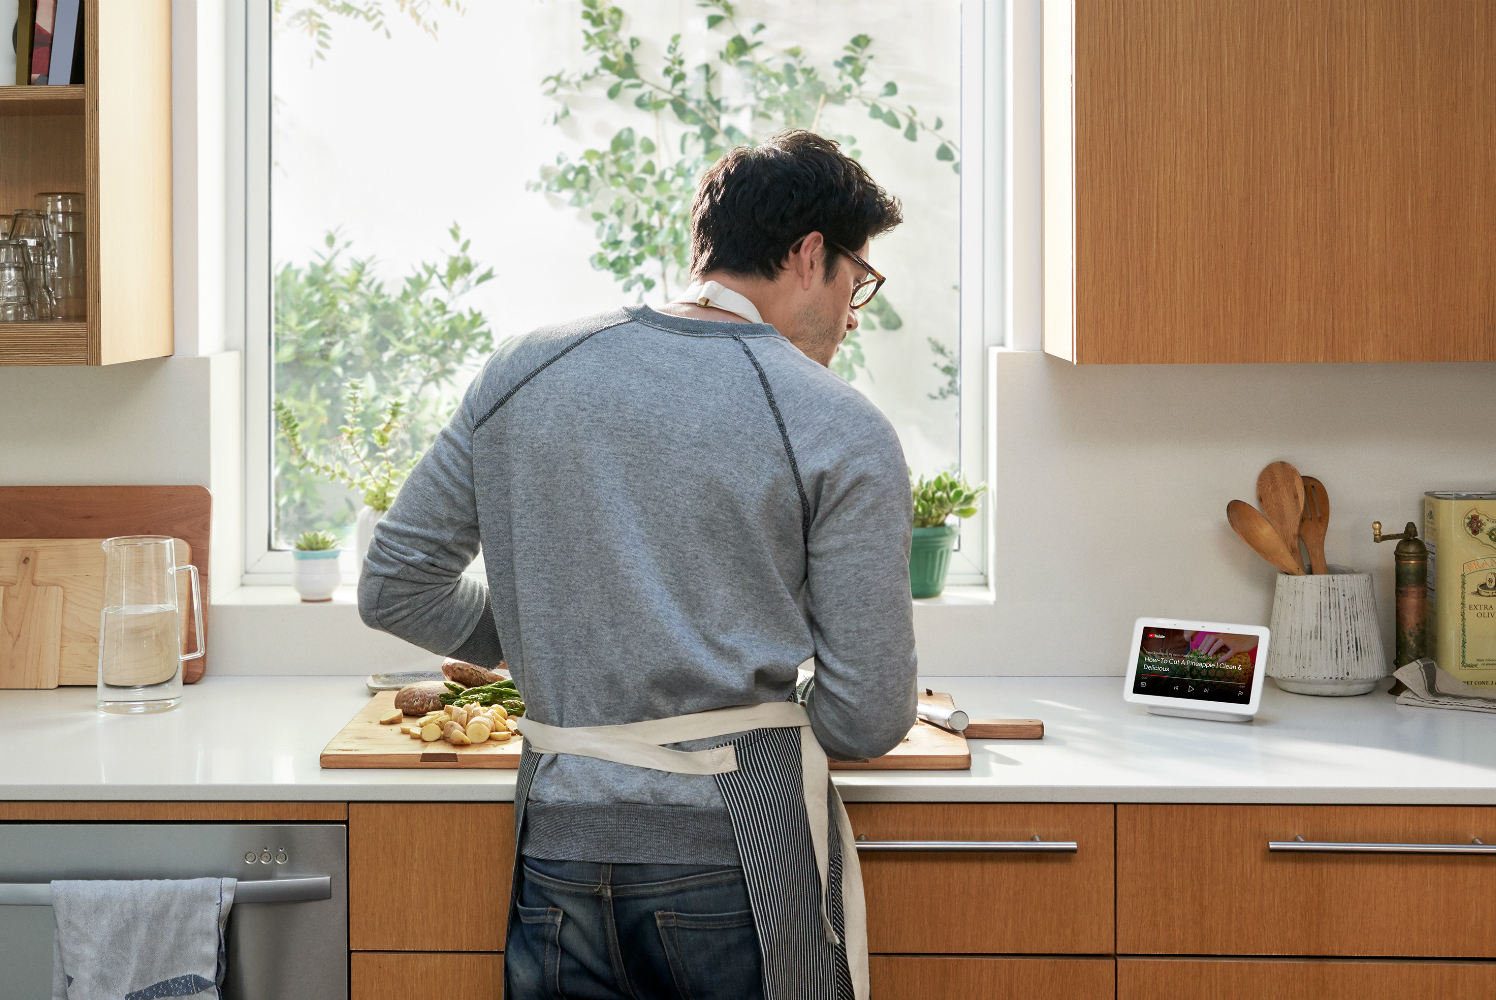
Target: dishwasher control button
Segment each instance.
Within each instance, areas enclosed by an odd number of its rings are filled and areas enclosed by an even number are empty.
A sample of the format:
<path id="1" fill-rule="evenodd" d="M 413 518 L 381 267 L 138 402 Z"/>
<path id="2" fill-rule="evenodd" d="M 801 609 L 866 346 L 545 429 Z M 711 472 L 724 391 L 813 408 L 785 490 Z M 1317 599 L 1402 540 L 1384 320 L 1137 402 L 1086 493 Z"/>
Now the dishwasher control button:
<path id="1" fill-rule="evenodd" d="M 245 854 L 245 862 L 248 864 L 253 864 L 257 859 L 257 855 L 252 851 Z"/>
<path id="2" fill-rule="evenodd" d="M 265 864 L 271 863 L 272 857 L 268 849 L 263 850 L 259 857 L 260 863 Z"/>
<path id="3" fill-rule="evenodd" d="M 288 860 L 288 856 L 283 849 L 276 854 L 275 859 L 276 863 L 281 864 L 285 864 Z"/>

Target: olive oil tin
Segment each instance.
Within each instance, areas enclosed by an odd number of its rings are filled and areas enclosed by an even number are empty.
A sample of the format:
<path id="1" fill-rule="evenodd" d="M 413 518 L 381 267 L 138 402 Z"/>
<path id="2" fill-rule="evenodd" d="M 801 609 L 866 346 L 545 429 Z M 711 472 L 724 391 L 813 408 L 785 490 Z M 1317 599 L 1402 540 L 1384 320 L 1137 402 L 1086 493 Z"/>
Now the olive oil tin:
<path id="1" fill-rule="evenodd" d="M 1428 551 L 1428 653 L 1443 671 L 1496 699 L 1496 493 L 1427 492 L 1424 503 L 1424 536 Z"/>

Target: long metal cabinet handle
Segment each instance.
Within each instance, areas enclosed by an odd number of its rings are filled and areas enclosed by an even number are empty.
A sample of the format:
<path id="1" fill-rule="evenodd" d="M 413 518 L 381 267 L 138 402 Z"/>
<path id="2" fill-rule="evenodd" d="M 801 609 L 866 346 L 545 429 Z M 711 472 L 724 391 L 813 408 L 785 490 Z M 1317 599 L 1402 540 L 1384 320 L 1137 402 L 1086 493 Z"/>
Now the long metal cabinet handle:
<path id="1" fill-rule="evenodd" d="M 1476 855 L 1496 854 L 1496 844 L 1486 845 L 1478 838 L 1469 844 L 1417 844 L 1338 842 L 1309 842 L 1300 836 L 1291 841 L 1269 842 L 1269 852 L 1385 854 Z"/>
<path id="2" fill-rule="evenodd" d="M 264 903 L 310 901 L 331 898 L 331 880 L 328 875 L 238 882 L 235 893 L 235 903 Z M 17 883 L 13 884 L 0 884 L 0 905 L 52 905 L 52 891 L 49 883 Z"/>
<path id="3" fill-rule="evenodd" d="M 1037 838 L 1028 841 L 871 841 L 859 838 L 855 843 L 859 852 L 958 852 L 990 853 L 1078 853 L 1078 843 L 1073 841 L 1042 841 Z"/>

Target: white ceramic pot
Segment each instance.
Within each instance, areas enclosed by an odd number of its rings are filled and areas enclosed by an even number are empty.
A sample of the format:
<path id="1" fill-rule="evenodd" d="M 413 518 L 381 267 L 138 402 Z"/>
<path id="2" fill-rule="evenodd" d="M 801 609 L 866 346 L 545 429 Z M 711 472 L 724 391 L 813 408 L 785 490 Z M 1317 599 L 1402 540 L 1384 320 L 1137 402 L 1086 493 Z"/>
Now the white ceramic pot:
<path id="1" fill-rule="evenodd" d="M 363 563 L 372 540 L 375 527 L 385 515 L 385 511 L 377 511 L 366 505 L 361 508 L 357 518 L 355 532 L 355 545 L 353 553 L 355 585 L 362 572 Z"/>
<path id="2" fill-rule="evenodd" d="M 328 602 L 342 582 L 340 559 L 341 549 L 315 551 L 293 550 L 293 585 L 303 602 Z"/>
<path id="3" fill-rule="evenodd" d="M 1281 689 L 1294 693 L 1327 696 L 1360 695 L 1372 691 L 1389 670 L 1377 619 L 1372 575 L 1332 566 L 1329 574 L 1297 576 L 1283 573 L 1278 576 L 1271 621 L 1271 642 L 1265 671 Z"/>

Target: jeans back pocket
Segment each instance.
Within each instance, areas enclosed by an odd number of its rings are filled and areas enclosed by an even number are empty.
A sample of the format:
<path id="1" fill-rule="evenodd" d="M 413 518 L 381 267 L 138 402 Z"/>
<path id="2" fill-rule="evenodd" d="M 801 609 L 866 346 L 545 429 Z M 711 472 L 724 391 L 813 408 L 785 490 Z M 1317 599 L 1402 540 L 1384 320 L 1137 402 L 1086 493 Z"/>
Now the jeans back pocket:
<path id="1" fill-rule="evenodd" d="M 696 914 L 671 911 L 656 911 L 655 916 L 661 939 L 680 997 L 684 1000 L 757 1000 L 762 996 L 760 950 L 751 910 L 715 914 Z"/>
<path id="2" fill-rule="evenodd" d="M 504 961 L 506 980 L 512 995 L 525 998 L 538 997 L 563 998 L 560 986 L 560 932 L 564 912 L 558 907 L 534 907 L 515 904 L 518 920 L 512 924 L 509 930 Z"/>

